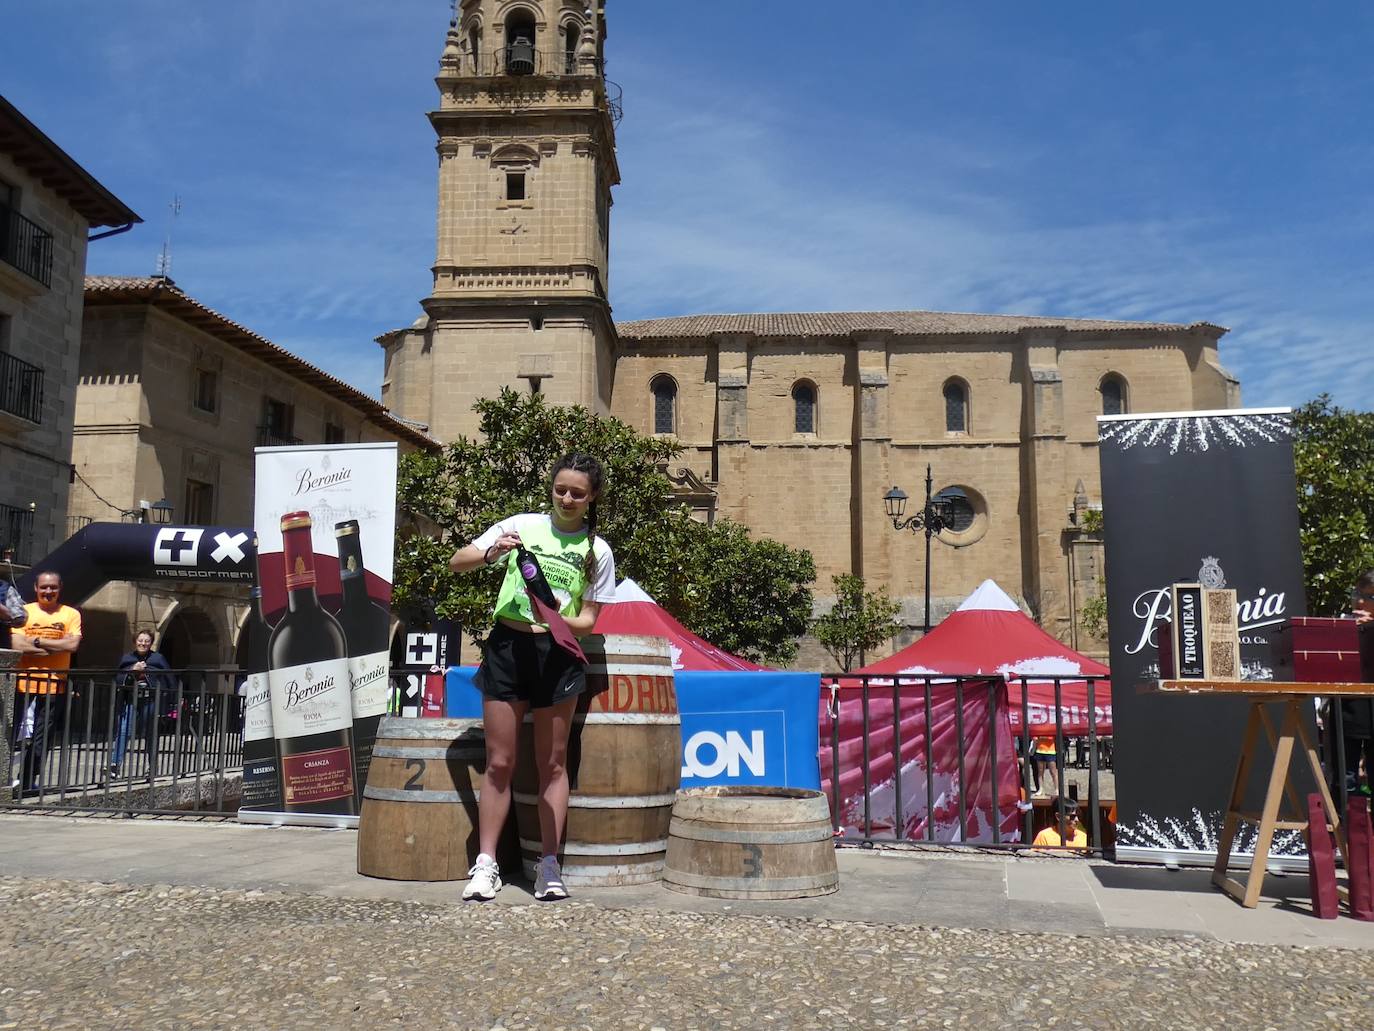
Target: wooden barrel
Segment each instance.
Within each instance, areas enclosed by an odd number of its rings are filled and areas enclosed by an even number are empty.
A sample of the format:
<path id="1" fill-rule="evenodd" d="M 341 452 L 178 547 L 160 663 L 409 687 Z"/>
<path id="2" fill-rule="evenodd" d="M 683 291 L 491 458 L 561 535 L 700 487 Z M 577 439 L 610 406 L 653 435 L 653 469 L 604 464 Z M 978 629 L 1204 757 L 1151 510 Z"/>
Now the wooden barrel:
<path id="1" fill-rule="evenodd" d="M 680 791 L 673 810 L 664 873 L 664 886 L 677 892 L 711 897 L 749 899 L 787 899 L 828 894 L 838 890 L 838 874 L 829 809 L 825 796 L 819 791 L 782 788 L 718 786 Z"/>
<path id="2" fill-rule="evenodd" d="M 359 821 L 357 871 L 367 876 L 416 881 L 448 881 L 466 879 L 479 850 L 477 805 L 486 756 L 483 726 L 479 720 L 394 717 L 380 720 Z"/>
<path id="3" fill-rule="evenodd" d="M 588 659 L 586 692 L 581 696 L 569 740 L 567 764 L 571 791 L 561 859 L 564 881 L 571 886 L 610 886 L 652 882 L 661 878 L 673 803 L 680 780 L 682 756 L 681 729 L 669 642 L 661 637 L 612 635 L 586 637 L 582 643 Z M 520 753 L 514 780 L 514 800 L 526 875 L 531 879 L 542 848 L 537 809 L 537 775 L 534 763 L 532 715 L 527 715 L 520 736 Z"/>

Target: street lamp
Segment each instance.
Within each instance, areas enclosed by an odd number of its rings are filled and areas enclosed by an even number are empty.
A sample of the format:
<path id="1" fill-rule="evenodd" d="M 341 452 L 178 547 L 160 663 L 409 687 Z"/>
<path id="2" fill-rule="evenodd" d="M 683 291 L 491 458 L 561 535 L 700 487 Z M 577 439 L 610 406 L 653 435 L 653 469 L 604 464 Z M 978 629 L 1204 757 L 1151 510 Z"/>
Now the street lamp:
<path id="1" fill-rule="evenodd" d="M 928 463 L 925 481 L 925 502 L 921 510 L 903 520 L 909 495 L 895 485 L 883 497 L 886 513 L 897 530 L 909 529 L 913 532 L 923 532 L 925 537 L 924 633 L 928 634 L 930 630 L 930 590 L 931 538 L 953 524 L 953 501 L 944 497 L 932 497 L 932 482 L 931 467 Z"/>
<path id="2" fill-rule="evenodd" d="M 137 523 L 146 524 L 166 525 L 171 522 L 174 512 L 174 506 L 165 497 L 154 503 L 150 504 L 145 500 L 140 500 L 136 509 L 128 510 L 121 513 L 123 517 Z"/>

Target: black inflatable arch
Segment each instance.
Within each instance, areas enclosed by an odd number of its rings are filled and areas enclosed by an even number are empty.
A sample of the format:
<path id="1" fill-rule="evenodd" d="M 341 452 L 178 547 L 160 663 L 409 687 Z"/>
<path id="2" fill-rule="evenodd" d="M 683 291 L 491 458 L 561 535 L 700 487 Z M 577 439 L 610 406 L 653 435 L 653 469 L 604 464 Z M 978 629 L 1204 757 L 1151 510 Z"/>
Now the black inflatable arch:
<path id="1" fill-rule="evenodd" d="M 253 546 L 254 530 L 244 527 L 176 526 L 118 523 L 93 523 L 86 526 L 30 569 L 16 585 L 27 602 L 35 599 L 34 582 L 39 572 L 54 571 L 63 578 L 62 602 L 77 607 L 107 583 L 114 581 L 143 581 L 159 583 L 186 581 L 237 583 L 250 588 L 254 581 L 255 553 Z"/>

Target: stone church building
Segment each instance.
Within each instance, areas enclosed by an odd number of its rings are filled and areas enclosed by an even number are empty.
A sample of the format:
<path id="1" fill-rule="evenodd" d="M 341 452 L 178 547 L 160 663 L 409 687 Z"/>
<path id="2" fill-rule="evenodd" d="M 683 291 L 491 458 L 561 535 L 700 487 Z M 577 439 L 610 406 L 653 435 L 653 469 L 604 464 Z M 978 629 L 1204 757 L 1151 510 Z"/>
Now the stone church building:
<path id="1" fill-rule="evenodd" d="M 643 432 L 672 435 L 684 445 L 682 469 L 670 470 L 705 517 L 728 516 L 761 535 L 811 550 L 817 562 L 817 602 L 824 608 L 832 574 L 851 571 L 900 600 L 907 627 L 921 626 L 925 569 L 922 538 L 893 528 L 882 498 L 895 483 L 921 508 L 926 467 L 954 507 L 955 525 L 935 538 L 931 563 L 934 622 L 988 576 L 1024 603 L 1048 631 L 1082 650 L 1102 652 L 1078 627 L 1077 610 L 1099 588 L 1101 541 L 1082 524 L 1100 497 L 1095 417 L 1104 413 L 1220 409 L 1239 404 L 1239 384 L 1218 362 L 1219 326 L 921 311 L 694 315 L 615 323 L 608 276 L 612 190 L 620 180 L 615 150 L 620 89 L 604 77 L 605 10 L 566 0 L 462 0 L 439 61 L 438 107 L 429 116 L 438 138 L 438 213 L 433 288 L 413 326 L 384 334 L 383 405 L 443 441 L 476 431 L 472 401 L 510 386 L 617 416 Z M 797 663 L 822 668 L 834 663 L 808 644 Z"/>

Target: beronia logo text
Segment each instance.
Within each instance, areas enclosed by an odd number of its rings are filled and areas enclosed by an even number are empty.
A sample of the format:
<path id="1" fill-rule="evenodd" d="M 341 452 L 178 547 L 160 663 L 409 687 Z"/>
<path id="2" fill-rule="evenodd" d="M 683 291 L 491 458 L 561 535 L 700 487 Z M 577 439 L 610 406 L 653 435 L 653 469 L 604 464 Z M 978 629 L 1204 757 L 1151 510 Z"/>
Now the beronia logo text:
<path id="1" fill-rule="evenodd" d="M 245 708 L 252 709 L 268 705 L 270 700 L 270 690 L 266 676 L 255 676 L 248 679 L 252 687 L 245 697 Z"/>
<path id="2" fill-rule="evenodd" d="M 316 477 L 312 469 L 304 467 L 297 475 L 297 483 L 295 495 L 307 494 L 311 492 L 346 483 L 351 482 L 351 468 L 346 468 L 324 474 Z"/>
<path id="3" fill-rule="evenodd" d="M 335 677 L 331 675 L 318 680 L 312 680 L 312 673 L 307 669 L 305 676 L 307 683 L 303 686 L 298 679 L 291 680 L 285 686 L 285 707 L 289 709 L 308 701 L 332 690 L 335 685 Z"/>
<path id="4" fill-rule="evenodd" d="M 352 686 L 355 691 L 375 684 L 379 681 L 386 679 L 388 671 L 387 666 L 378 664 L 369 668 L 359 665 L 359 671 L 352 675 Z"/>
<path id="5" fill-rule="evenodd" d="M 1237 617 L 1242 644 L 1252 643 L 1251 638 L 1255 636 L 1254 643 L 1264 644 L 1264 638 L 1253 635 L 1254 631 L 1281 623 L 1286 617 L 1286 597 L 1283 591 L 1270 592 L 1262 586 L 1253 599 L 1237 599 Z M 1127 654 L 1137 654 L 1147 647 L 1157 645 L 1155 632 L 1158 621 L 1171 619 L 1169 586 L 1142 592 L 1133 600 L 1132 613 L 1140 620 L 1138 636 L 1134 644 L 1128 644 L 1125 649 Z"/>

